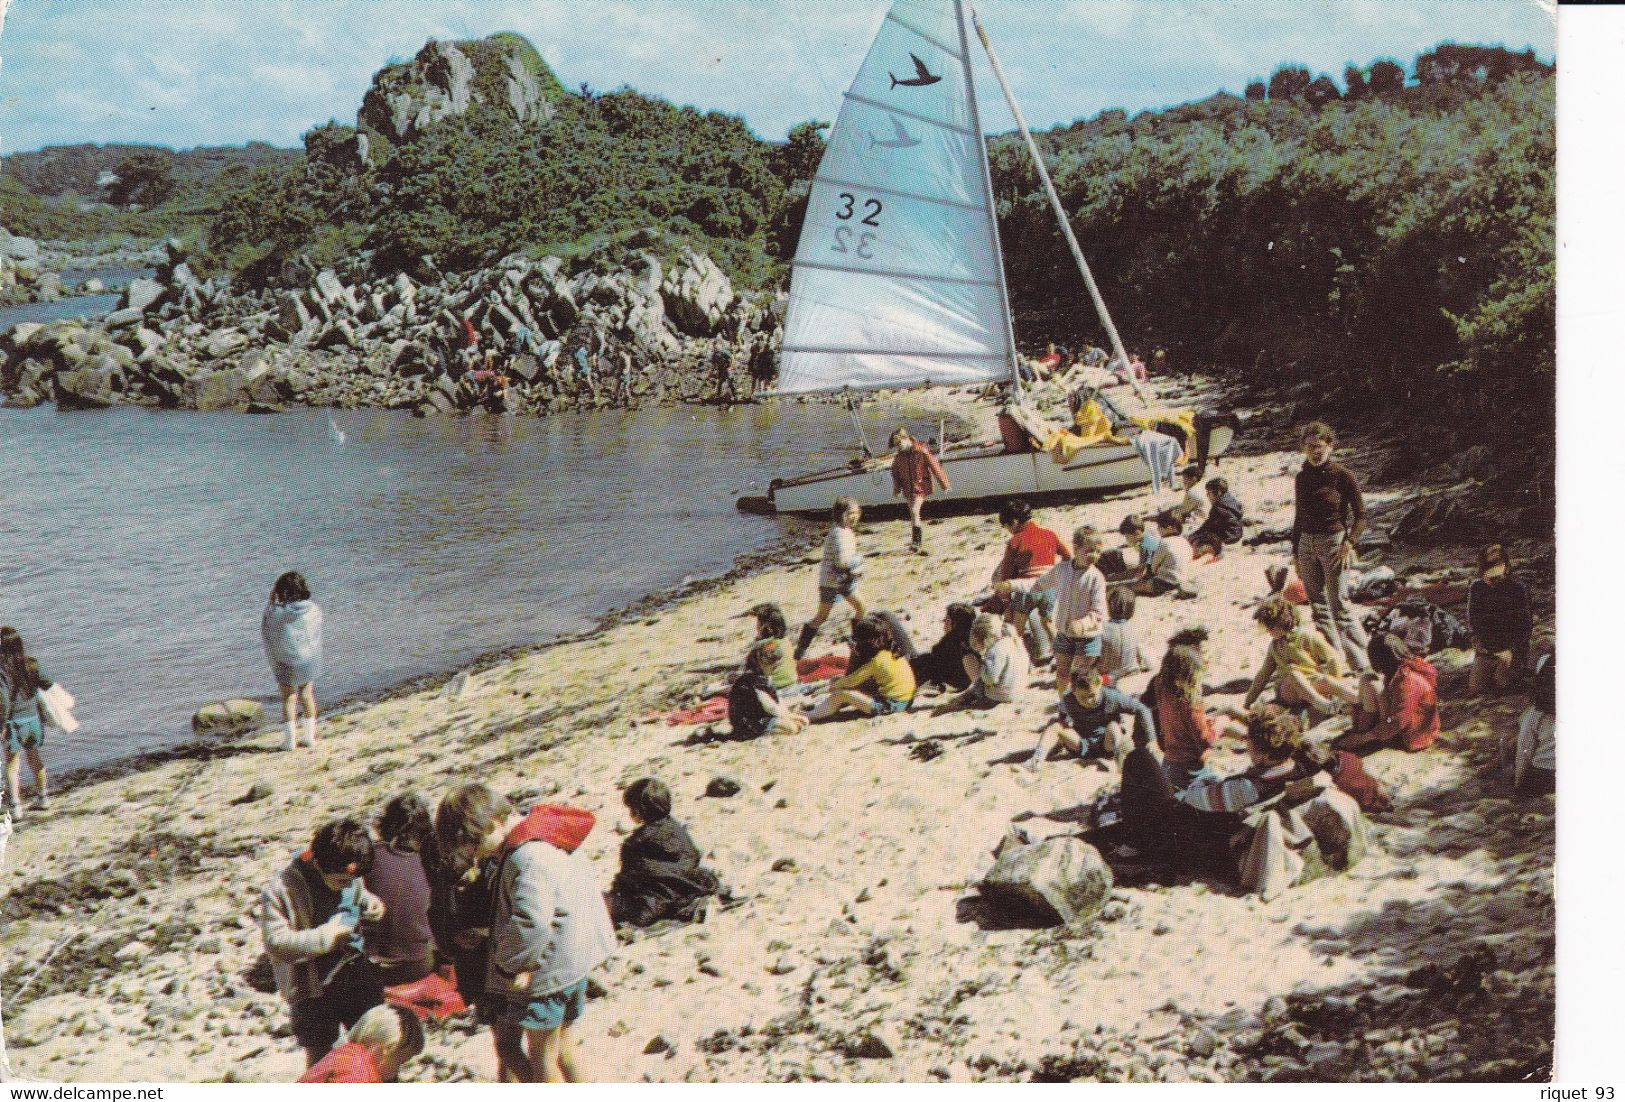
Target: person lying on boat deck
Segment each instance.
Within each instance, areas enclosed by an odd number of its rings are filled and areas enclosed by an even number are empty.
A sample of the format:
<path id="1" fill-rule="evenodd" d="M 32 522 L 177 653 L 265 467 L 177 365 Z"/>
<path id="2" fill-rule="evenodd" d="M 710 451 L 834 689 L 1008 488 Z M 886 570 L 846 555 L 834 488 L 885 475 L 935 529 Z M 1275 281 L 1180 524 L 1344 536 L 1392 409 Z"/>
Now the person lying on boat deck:
<path id="1" fill-rule="evenodd" d="M 1188 464 L 1180 470 L 1182 496 L 1178 502 L 1168 510 L 1179 518 L 1187 529 L 1195 530 L 1203 524 L 1209 509 L 1209 499 L 1199 486 L 1201 472 L 1201 468 L 1195 464 Z"/>
<path id="2" fill-rule="evenodd" d="M 1436 694 L 1437 670 L 1421 656 L 1415 654 L 1396 636 L 1385 633 L 1373 638 L 1367 651 L 1374 671 L 1362 678 L 1350 730 L 1333 742 L 1337 748 L 1351 751 L 1389 747 L 1415 752 L 1429 748 L 1441 729 Z"/>
<path id="3" fill-rule="evenodd" d="M 1283 597 L 1278 596 L 1268 600 L 1255 611 L 1254 619 L 1271 638 L 1263 661 L 1250 686 L 1243 703 L 1244 709 L 1250 707 L 1273 685 L 1281 702 L 1289 707 L 1306 707 L 1323 716 L 1336 714 L 1338 699 L 1352 705 L 1361 699 L 1358 690 L 1346 676 L 1340 655 L 1320 634 L 1301 630 L 1298 609 Z"/>
<path id="4" fill-rule="evenodd" d="M 1031 658 L 1036 662 L 1047 662 L 1052 658 L 1054 591 L 1034 592 L 1032 584 L 1059 561 L 1071 557 L 1071 551 L 1056 533 L 1032 520 L 1031 506 L 1025 500 L 1013 499 L 1001 504 L 998 515 L 999 523 L 1011 536 L 1000 562 L 991 577 L 995 590 L 1003 600 L 1006 617 L 1020 636 L 1032 640 Z"/>
<path id="5" fill-rule="evenodd" d="M 1510 774 L 1515 792 L 1521 796 L 1556 793 L 1556 666 L 1555 651 L 1544 656 L 1538 663 L 1529 689 L 1529 705 L 1522 715 L 1516 732 L 1505 740 L 1501 748 L 1502 765 Z"/>
<path id="6" fill-rule="evenodd" d="M 694 921 L 705 899 L 722 890 L 717 876 L 701 864 L 701 854 L 686 828 L 672 817 L 672 796 L 667 786 L 656 778 L 634 780 L 623 792 L 623 801 L 637 829 L 621 843 L 619 868 L 606 899 L 614 925 L 648 926 L 663 920 Z"/>
<path id="7" fill-rule="evenodd" d="M 1129 750 L 1131 729 L 1138 740 L 1143 730 L 1146 742 L 1155 737 L 1155 722 L 1150 710 L 1141 700 L 1105 683 L 1098 669 L 1074 671 L 1070 693 L 1061 699 L 1058 712 L 1040 729 L 1038 741 L 1025 766 L 1034 771 L 1049 755 L 1055 742 L 1081 760 L 1100 756 L 1118 760 Z"/>
<path id="8" fill-rule="evenodd" d="M 1032 590 L 1041 593 L 1053 591 L 1056 595 L 1055 619 L 1058 631 L 1055 641 L 1056 692 L 1064 695 L 1069 689 L 1072 669 L 1092 667 L 1101 655 L 1103 629 L 1108 615 L 1105 578 L 1095 564 L 1103 542 L 1093 526 L 1083 525 L 1073 533 L 1072 559 L 1062 561 L 1033 583 Z"/>
<path id="9" fill-rule="evenodd" d="M 934 485 L 939 485 L 944 492 L 951 490 L 951 483 L 936 456 L 923 446 L 915 442 L 906 427 L 900 427 L 892 434 L 889 444 L 896 454 L 891 465 L 891 472 L 894 496 L 902 496 L 907 503 L 911 524 L 911 549 L 918 553 L 923 553 L 923 532 L 921 514 L 925 499 L 932 494 Z"/>
<path id="10" fill-rule="evenodd" d="M 1280 795 L 1291 782 L 1310 776 L 1314 770 L 1298 755 L 1302 738 L 1302 723 L 1293 713 L 1277 705 L 1265 705 L 1248 714 L 1245 739 L 1251 766 L 1243 772 L 1226 777 L 1198 779 L 1177 795 L 1180 800 L 1202 812 L 1239 812 Z"/>
<path id="11" fill-rule="evenodd" d="M 1068 463 L 1084 448 L 1104 443 L 1125 443 L 1125 438 L 1117 434 L 1113 421 L 1101 404 L 1099 393 L 1087 388 L 1076 406 L 1072 428 L 1054 431 L 1043 447 L 1059 462 Z"/>
<path id="12" fill-rule="evenodd" d="M 818 582 L 819 606 L 814 618 L 802 626 L 794 652 L 796 660 L 804 657 L 813 640 L 833 610 L 836 601 L 844 599 L 851 605 L 855 617 L 862 618 L 867 611 L 857 592 L 858 583 L 862 568 L 862 558 L 856 544 L 856 527 L 860 514 L 859 504 L 851 497 L 840 497 L 832 506 L 832 525 L 827 534 L 823 546 L 823 556 Z"/>
<path id="13" fill-rule="evenodd" d="M 972 676 L 966 671 L 965 660 L 969 652 L 969 636 L 978 613 L 972 606 L 962 603 L 952 603 L 946 608 L 944 620 L 944 636 L 927 652 L 916 656 L 910 663 L 918 686 L 923 687 L 929 684 L 938 684 L 950 689 L 963 690 L 969 687 Z"/>
<path id="14" fill-rule="evenodd" d="M 1108 592 L 1107 602 L 1109 619 L 1102 633 L 1102 652 L 1096 668 L 1104 675 L 1117 681 L 1124 677 L 1151 670 L 1149 659 L 1131 623 L 1137 607 L 1137 598 L 1131 588 L 1113 585 Z"/>
<path id="15" fill-rule="evenodd" d="M 983 612 L 975 619 L 969 639 L 969 653 L 963 659 L 965 672 L 972 678 L 969 687 L 948 706 L 961 708 L 987 708 L 1016 701 L 1026 688 L 1031 671 L 1025 647 L 1013 629 L 997 616 Z"/>
<path id="16" fill-rule="evenodd" d="M 809 715 L 809 720 L 818 721 L 833 717 L 843 708 L 850 708 L 864 715 L 887 715 L 907 710 L 916 692 L 916 683 L 911 665 L 899 654 L 900 648 L 888 625 L 878 618 L 864 617 L 853 624 L 851 672 L 835 682 L 829 695 L 817 704 Z"/>
<path id="17" fill-rule="evenodd" d="M 1157 515 L 1156 522 L 1159 538 L 1159 544 L 1148 565 L 1146 576 L 1134 584 L 1134 591 L 1141 596 L 1157 596 L 1168 593 L 1188 598 L 1197 596 L 1198 588 L 1192 569 L 1193 552 L 1192 545 L 1182 534 L 1183 524 L 1172 512 L 1166 511 Z"/>
<path id="18" fill-rule="evenodd" d="M 1468 588 L 1468 620 L 1472 635 L 1474 654 L 1469 679 L 1469 691 L 1476 695 L 1491 689 L 1504 690 L 1522 679 L 1526 672 L 1532 627 L 1527 587 L 1510 574 L 1509 558 L 1500 544 L 1490 544 L 1481 550 L 1478 560 L 1478 578 Z"/>
<path id="19" fill-rule="evenodd" d="M 1227 480 L 1217 476 L 1208 480 L 1205 488 L 1210 507 L 1207 517 L 1190 538 L 1197 561 L 1219 561 L 1223 547 L 1240 543 L 1244 529 L 1243 506 L 1231 492 Z"/>
<path id="20" fill-rule="evenodd" d="M 799 733 L 806 726 L 806 719 L 781 702 L 779 690 L 772 682 L 772 671 L 779 666 L 788 652 L 787 642 L 781 639 L 765 639 L 757 642 L 749 653 L 745 672 L 736 679 L 728 693 L 728 713 L 733 736 L 739 739 L 752 739 L 770 735 Z"/>

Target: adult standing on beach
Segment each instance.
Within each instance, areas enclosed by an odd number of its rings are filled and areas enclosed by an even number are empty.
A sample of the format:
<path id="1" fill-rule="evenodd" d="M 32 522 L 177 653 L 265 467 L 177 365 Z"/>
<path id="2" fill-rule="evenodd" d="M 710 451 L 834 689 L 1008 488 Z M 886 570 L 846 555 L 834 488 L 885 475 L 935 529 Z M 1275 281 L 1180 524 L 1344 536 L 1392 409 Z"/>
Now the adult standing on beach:
<path id="1" fill-rule="evenodd" d="M 45 809 L 48 799 L 48 778 L 41 756 L 44 737 L 44 719 L 39 703 L 38 693 L 51 684 L 39 674 L 37 666 L 28 656 L 19 632 L 13 626 L 0 627 L 0 723 L 5 739 L 5 772 L 7 791 L 15 818 L 22 818 L 21 783 L 21 764 L 25 755 L 36 780 L 37 792 L 35 809 Z"/>
<path id="2" fill-rule="evenodd" d="M 313 600 L 307 583 L 298 571 L 288 571 L 277 579 L 262 618 L 262 638 L 282 698 L 287 737 L 287 750 L 296 749 L 299 743 L 298 722 L 300 704 L 304 709 L 304 740 L 308 746 L 315 746 L 317 712 L 313 683 L 321 668 L 323 612 Z"/>
<path id="3" fill-rule="evenodd" d="M 891 467 L 894 496 L 903 496 L 908 505 L 911 523 L 911 550 L 917 554 L 924 554 L 921 516 L 924 500 L 933 492 L 934 484 L 938 484 L 944 492 L 951 489 L 951 483 L 937 458 L 928 450 L 914 441 L 907 428 L 899 428 L 890 437 L 890 447 L 897 452 Z"/>
<path id="4" fill-rule="evenodd" d="M 1353 668 L 1363 670 L 1370 667 L 1366 654 L 1367 637 L 1348 607 L 1346 571 L 1366 519 L 1361 491 L 1351 471 L 1331 459 L 1336 443 L 1335 433 L 1326 423 L 1316 421 L 1304 427 L 1300 439 L 1306 462 L 1294 479 L 1296 504 L 1292 536 L 1297 572 L 1306 589 L 1317 628 L 1333 647 L 1342 651 Z"/>

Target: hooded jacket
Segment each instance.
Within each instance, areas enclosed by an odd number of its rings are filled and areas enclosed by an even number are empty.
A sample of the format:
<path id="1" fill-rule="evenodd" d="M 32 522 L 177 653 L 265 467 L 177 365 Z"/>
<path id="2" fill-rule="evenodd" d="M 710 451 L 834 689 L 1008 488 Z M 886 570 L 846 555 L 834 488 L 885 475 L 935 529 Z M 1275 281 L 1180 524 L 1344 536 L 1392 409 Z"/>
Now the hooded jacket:
<path id="1" fill-rule="evenodd" d="M 592 868 L 577 848 L 591 828 L 590 814 L 547 804 L 531 809 L 504 841 L 503 856 L 495 878 L 490 959 L 486 977 L 487 991 L 513 995 L 512 977 L 528 972 L 527 997 L 535 999 L 564 990 L 583 980 L 592 969 L 612 955 L 617 942 L 604 899 L 594 883 Z"/>

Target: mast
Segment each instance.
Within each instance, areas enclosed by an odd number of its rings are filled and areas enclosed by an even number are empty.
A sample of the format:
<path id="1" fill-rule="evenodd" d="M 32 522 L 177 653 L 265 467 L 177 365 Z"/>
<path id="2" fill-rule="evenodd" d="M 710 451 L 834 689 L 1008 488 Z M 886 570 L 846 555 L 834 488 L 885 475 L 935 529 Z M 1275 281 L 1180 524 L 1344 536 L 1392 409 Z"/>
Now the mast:
<path id="1" fill-rule="evenodd" d="M 965 20 L 966 0 L 954 0 L 961 52 L 965 59 L 965 75 L 969 98 L 969 111 L 976 138 L 981 150 L 980 165 L 984 199 L 987 207 L 991 249 L 997 273 L 999 294 L 1004 314 L 1006 351 L 1008 355 L 1013 396 L 1019 401 L 1022 396 L 1022 386 L 1015 344 L 1007 281 L 997 222 L 997 208 L 992 185 L 985 132 L 981 124 Z M 988 42 L 972 8 L 971 15 L 985 48 Z M 1002 86 L 1004 77 L 999 73 L 996 60 L 994 66 Z"/>
<path id="2" fill-rule="evenodd" d="M 1106 330 L 1115 356 L 1126 370 L 1129 362 L 1127 354 L 1049 174 L 979 17 L 972 7 L 970 16 L 1022 136 L 1030 152 L 1054 212 L 1089 292 L 1098 315 Z M 1149 407 L 1150 401 L 1139 381 L 1129 371 L 1128 376 L 1137 396 Z"/>

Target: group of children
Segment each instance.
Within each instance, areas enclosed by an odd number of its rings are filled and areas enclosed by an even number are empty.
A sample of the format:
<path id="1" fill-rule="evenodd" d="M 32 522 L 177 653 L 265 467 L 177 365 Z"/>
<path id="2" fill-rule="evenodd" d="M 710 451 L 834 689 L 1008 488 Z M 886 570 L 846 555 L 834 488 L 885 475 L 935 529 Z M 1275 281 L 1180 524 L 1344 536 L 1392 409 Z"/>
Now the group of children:
<path id="1" fill-rule="evenodd" d="M 627 787 L 622 798 L 636 828 L 621 845 L 621 866 L 607 892 L 602 892 L 580 847 L 595 824 L 589 811 L 545 803 L 523 810 L 485 784 L 467 784 L 446 794 L 432 814 L 424 798 L 408 793 L 387 803 L 373 831 L 354 817 L 330 821 L 261 893 L 256 914 L 278 991 L 289 1004 L 291 1032 L 307 1056 L 306 1082 L 388 1082 L 424 1045 L 424 1032 L 408 992 L 432 977 L 449 984 L 491 1030 L 501 1082 L 570 1082 L 586 1078 L 570 1029 L 586 1007 L 589 974 L 616 951 L 615 926 L 693 920 L 707 898 L 725 891 L 682 825 L 671 818 L 671 793 L 660 781 L 646 777 Z"/>
<path id="2" fill-rule="evenodd" d="M 1385 631 L 1368 640 L 1349 607 L 1347 591 L 1365 515 L 1356 477 L 1332 458 L 1336 436 L 1316 422 L 1305 427 L 1292 539 L 1297 578 L 1284 566 L 1270 572 L 1270 593 L 1253 614 L 1268 642 L 1241 706 L 1213 716 L 1203 701 L 1206 631 L 1195 627 L 1176 633 L 1142 696 L 1126 692 L 1123 681 L 1151 666 L 1132 626 L 1136 599 L 1199 596 L 1201 568 L 1242 539 L 1244 508 L 1222 476 L 1202 481 L 1195 465 L 1182 470 L 1183 497 L 1154 515 L 1152 532 L 1141 515 L 1126 516 L 1118 530 L 1125 544 L 1109 549 L 1094 526 L 1079 526 L 1068 540 L 1033 520 L 1030 507 L 1018 499 L 1002 504 L 997 518 L 1009 537 L 981 610 L 962 602 L 948 606 L 941 640 L 926 653 L 918 653 L 895 615 L 869 612 L 859 592 L 858 505 L 847 498 L 836 503 L 820 576 L 818 613 L 803 629 L 792 657 L 803 656 L 840 599 L 854 606 L 851 666 L 803 716 L 787 699 L 808 693 L 789 669 L 776 686 L 763 682 L 772 664 L 783 661 L 784 616 L 777 606 L 747 664 L 754 673 L 735 685 L 735 727 L 748 733 L 793 733 L 845 711 L 872 716 L 904 711 L 922 687 L 935 683 L 959 693 L 944 707 L 993 707 L 1019 699 L 1034 667 L 1053 665 L 1058 710 L 1043 727 L 1028 765 L 1035 769 L 1055 748 L 1124 767 L 1135 749 L 1157 745 L 1168 792 L 1199 810 L 1237 810 L 1238 793 L 1267 793 L 1275 776 L 1320 769 L 1372 807 L 1386 799 L 1354 755 L 1382 747 L 1424 751 L 1438 734 L 1437 671 L 1412 639 Z M 1498 545 L 1484 549 L 1468 602 L 1475 652 L 1469 689 L 1505 688 L 1520 680 L 1527 664 L 1531 626 L 1526 589 L 1509 575 L 1507 556 Z M 1551 788 L 1555 752 L 1550 708 L 1527 716 L 1503 754 L 1521 792 Z M 1227 732 L 1247 744 L 1255 766 L 1232 785 L 1208 768 L 1209 752 Z M 1349 728 L 1323 750 L 1304 741 L 1304 732 L 1329 717 L 1347 713 Z M 1302 605 L 1314 611 L 1314 631 L 1302 625 Z"/>

